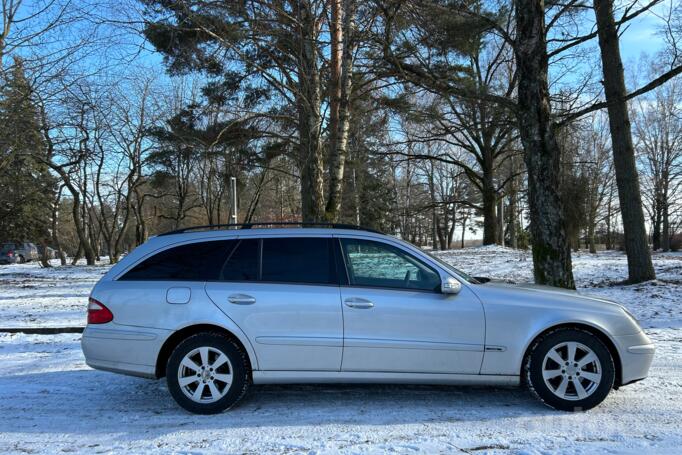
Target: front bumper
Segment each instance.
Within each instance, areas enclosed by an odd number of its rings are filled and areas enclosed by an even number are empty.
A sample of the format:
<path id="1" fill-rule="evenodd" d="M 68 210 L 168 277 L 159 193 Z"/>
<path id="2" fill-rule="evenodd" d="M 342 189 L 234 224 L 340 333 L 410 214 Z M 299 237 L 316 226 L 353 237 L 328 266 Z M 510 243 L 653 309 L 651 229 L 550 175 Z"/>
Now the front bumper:
<path id="1" fill-rule="evenodd" d="M 643 331 L 633 335 L 613 337 L 619 352 L 621 364 L 621 376 L 620 385 L 625 385 L 646 378 L 653 360 L 655 352 L 655 346 Z"/>

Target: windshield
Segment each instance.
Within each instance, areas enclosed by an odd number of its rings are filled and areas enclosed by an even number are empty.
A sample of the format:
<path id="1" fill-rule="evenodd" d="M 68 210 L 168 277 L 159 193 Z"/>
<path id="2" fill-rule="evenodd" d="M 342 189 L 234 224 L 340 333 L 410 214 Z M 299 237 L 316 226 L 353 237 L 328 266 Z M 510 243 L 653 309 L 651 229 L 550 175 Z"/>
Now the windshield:
<path id="1" fill-rule="evenodd" d="M 445 268 L 455 273 L 459 277 L 463 278 L 466 281 L 473 284 L 482 284 L 478 280 L 464 272 L 454 267 L 450 264 L 441 259 L 435 255 L 431 253 L 420 248 L 421 251 Z"/>

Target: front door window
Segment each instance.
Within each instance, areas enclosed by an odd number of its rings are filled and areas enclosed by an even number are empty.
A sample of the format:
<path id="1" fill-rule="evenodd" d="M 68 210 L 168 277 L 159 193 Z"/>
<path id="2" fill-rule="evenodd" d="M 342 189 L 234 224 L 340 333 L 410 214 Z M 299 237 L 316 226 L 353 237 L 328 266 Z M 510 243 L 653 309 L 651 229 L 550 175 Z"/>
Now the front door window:
<path id="1" fill-rule="evenodd" d="M 412 290 L 439 291 L 440 287 L 440 278 L 437 272 L 419 260 L 405 252 L 389 244 L 359 239 L 346 238 L 341 240 L 351 286 L 388 288 Z"/>

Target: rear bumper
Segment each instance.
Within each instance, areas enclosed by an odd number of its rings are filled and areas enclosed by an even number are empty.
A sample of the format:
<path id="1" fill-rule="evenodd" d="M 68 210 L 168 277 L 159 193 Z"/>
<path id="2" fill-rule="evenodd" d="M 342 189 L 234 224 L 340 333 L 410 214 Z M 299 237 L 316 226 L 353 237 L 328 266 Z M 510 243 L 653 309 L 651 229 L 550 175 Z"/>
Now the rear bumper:
<path id="1" fill-rule="evenodd" d="M 640 380 L 646 378 L 653 360 L 655 352 L 655 346 L 643 331 L 637 334 L 625 336 L 614 337 L 619 351 L 622 370 L 620 385 L 626 385 Z"/>
<path id="2" fill-rule="evenodd" d="M 84 329 L 81 345 L 87 364 L 93 368 L 107 371 L 136 376 L 151 378 L 156 377 L 156 361 L 163 342 L 171 332 L 167 330 L 118 325 L 111 323 L 94 326 L 89 325 Z"/>

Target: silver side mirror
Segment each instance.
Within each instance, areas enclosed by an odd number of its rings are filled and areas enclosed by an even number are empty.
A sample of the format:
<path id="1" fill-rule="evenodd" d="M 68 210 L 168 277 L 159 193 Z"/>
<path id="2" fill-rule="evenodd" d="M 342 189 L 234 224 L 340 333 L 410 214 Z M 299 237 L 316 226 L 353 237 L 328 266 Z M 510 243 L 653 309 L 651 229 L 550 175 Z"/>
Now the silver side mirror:
<path id="1" fill-rule="evenodd" d="M 458 294 L 461 289 L 461 283 L 453 277 L 447 277 L 442 280 L 441 285 L 441 292 L 444 294 Z"/>

